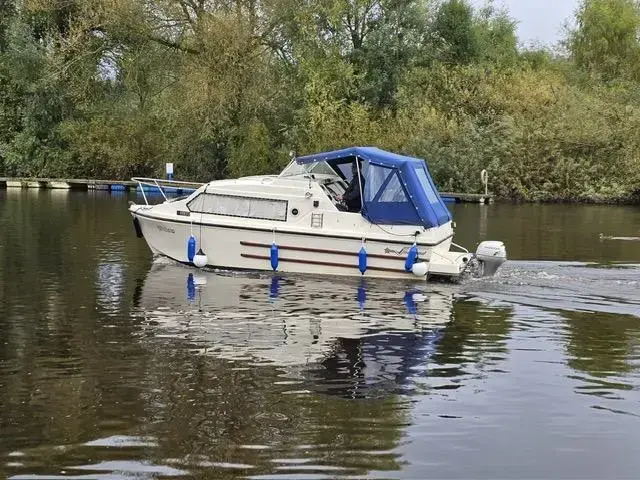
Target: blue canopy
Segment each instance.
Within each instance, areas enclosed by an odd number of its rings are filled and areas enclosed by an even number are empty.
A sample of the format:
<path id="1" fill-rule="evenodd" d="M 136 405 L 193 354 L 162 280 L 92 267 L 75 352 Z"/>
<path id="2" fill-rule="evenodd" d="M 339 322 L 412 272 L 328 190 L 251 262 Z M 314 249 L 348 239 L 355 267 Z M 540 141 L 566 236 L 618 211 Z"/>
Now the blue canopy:
<path id="1" fill-rule="evenodd" d="M 427 228 L 437 227 L 451 221 L 451 215 L 435 187 L 425 162 L 420 159 L 396 154 L 373 147 L 353 147 L 345 149 L 308 155 L 296 158 L 297 163 L 304 164 L 320 162 L 339 163 L 357 158 L 363 161 L 362 172 L 364 179 L 362 215 L 373 223 L 393 225 L 421 225 Z"/>

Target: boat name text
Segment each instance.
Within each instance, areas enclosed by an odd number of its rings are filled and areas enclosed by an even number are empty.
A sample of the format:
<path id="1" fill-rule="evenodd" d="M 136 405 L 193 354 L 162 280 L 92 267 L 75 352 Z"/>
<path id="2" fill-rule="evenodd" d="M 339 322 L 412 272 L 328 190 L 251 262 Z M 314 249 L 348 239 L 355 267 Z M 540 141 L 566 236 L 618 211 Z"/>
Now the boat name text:
<path id="1" fill-rule="evenodd" d="M 175 230 L 171 228 L 167 227 L 163 225 L 157 225 L 158 230 L 168 233 L 175 234 Z"/>

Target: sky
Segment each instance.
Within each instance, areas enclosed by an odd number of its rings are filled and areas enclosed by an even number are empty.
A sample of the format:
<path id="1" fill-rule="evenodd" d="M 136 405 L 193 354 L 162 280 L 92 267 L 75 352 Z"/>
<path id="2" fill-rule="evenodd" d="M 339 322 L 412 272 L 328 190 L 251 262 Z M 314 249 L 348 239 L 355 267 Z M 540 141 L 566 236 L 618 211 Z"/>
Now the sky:
<path id="1" fill-rule="evenodd" d="M 504 5 L 508 10 L 511 17 L 518 21 L 518 35 L 521 42 L 525 44 L 535 42 L 551 46 L 563 37 L 562 26 L 566 19 L 571 20 L 580 0 L 497 0 L 493 3 L 499 6 Z M 471 0 L 475 6 L 481 6 L 485 4 L 485 0 Z"/>

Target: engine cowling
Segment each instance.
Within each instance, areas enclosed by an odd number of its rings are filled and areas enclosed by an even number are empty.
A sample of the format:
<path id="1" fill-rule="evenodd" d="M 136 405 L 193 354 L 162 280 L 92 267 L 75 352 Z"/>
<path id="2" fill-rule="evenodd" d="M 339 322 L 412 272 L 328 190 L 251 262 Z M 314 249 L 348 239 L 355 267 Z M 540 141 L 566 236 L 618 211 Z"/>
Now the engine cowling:
<path id="1" fill-rule="evenodd" d="M 482 276 L 491 276 L 495 274 L 498 269 L 507 259 L 506 248 L 503 242 L 499 241 L 484 241 L 479 244 L 475 254 L 476 258 L 482 265 Z"/>

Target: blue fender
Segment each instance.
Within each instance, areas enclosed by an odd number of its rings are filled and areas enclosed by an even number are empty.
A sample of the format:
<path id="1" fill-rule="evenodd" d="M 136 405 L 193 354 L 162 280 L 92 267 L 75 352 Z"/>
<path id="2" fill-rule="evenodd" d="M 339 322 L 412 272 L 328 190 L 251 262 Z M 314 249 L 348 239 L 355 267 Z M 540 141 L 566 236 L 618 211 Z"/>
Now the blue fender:
<path id="1" fill-rule="evenodd" d="M 418 250 L 416 244 L 413 244 L 408 253 L 407 256 L 405 263 L 405 269 L 407 272 L 411 272 L 414 264 L 415 264 L 418 257 Z"/>
<path id="2" fill-rule="evenodd" d="M 362 246 L 358 254 L 358 266 L 361 273 L 362 274 L 366 273 L 367 267 L 367 252 L 364 246 Z"/>
<path id="3" fill-rule="evenodd" d="M 278 253 L 278 247 L 277 245 L 274 241 L 273 243 L 270 250 L 270 258 L 271 266 L 274 271 L 277 270 L 279 262 Z"/>
<path id="4" fill-rule="evenodd" d="M 187 249 L 187 257 L 189 262 L 193 262 L 194 257 L 196 252 L 196 240 L 194 236 L 190 236 L 188 240 Z"/>

